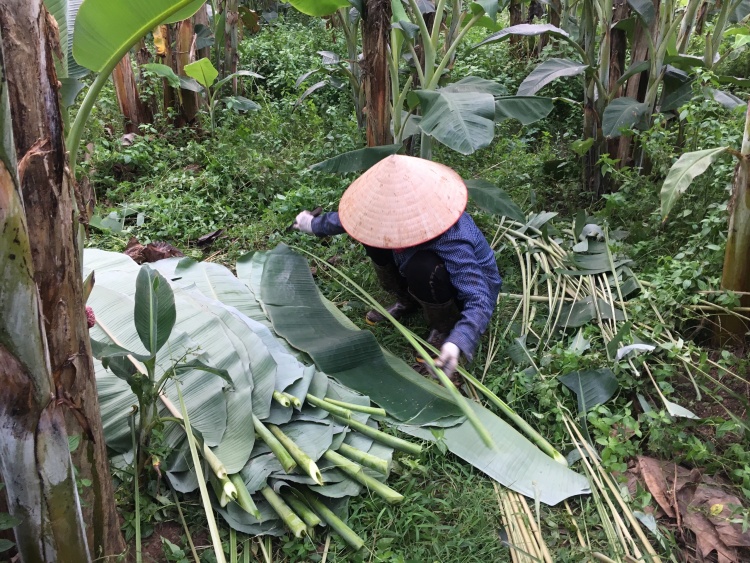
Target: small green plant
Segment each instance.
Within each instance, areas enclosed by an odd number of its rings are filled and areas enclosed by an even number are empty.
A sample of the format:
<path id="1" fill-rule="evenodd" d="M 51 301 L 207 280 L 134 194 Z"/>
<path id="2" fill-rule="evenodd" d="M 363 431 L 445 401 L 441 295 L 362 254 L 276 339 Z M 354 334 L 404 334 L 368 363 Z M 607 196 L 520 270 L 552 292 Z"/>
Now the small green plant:
<path id="1" fill-rule="evenodd" d="M 189 558 L 183 549 L 175 544 L 165 537 L 161 537 L 163 550 L 166 560 L 170 563 L 189 563 Z"/>
<path id="2" fill-rule="evenodd" d="M 219 100 L 217 96 L 224 85 L 240 76 L 246 76 L 263 79 L 261 75 L 248 70 L 241 70 L 231 74 L 217 81 L 218 72 L 214 66 L 208 58 L 202 58 L 183 67 L 186 75 L 194 79 L 202 86 L 209 113 L 212 134 L 215 130 L 215 111 Z M 238 111 L 254 111 L 260 109 L 259 104 L 241 96 L 230 96 L 222 99 L 228 108 Z"/>
<path id="3" fill-rule="evenodd" d="M 231 379 L 227 371 L 207 366 L 197 359 L 179 361 L 164 371 L 160 377 L 156 376 L 156 355 L 168 341 L 176 320 L 176 311 L 173 292 L 165 277 L 145 264 L 137 276 L 135 297 L 134 320 L 139 339 L 149 353 L 141 354 L 122 347 L 111 338 L 106 328 L 99 323 L 100 327 L 110 338 L 111 342 L 101 342 L 91 337 L 93 354 L 104 366 L 129 384 L 138 401 L 139 421 L 137 427 L 137 444 L 135 454 L 138 473 L 143 469 L 150 451 L 149 445 L 152 432 L 161 422 L 157 407 L 163 387 L 168 379 L 186 371 L 196 369 L 217 375 L 232 385 Z"/>
<path id="4" fill-rule="evenodd" d="M 20 524 L 21 520 L 7 513 L 0 513 L 0 531 L 8 530 Z M 0 553 L 4 553 L 15 546 L 15 543 L 6 539 L 0 539 Z M 0 492 L 5 488 L 5 484 L 0 482 Z"/>

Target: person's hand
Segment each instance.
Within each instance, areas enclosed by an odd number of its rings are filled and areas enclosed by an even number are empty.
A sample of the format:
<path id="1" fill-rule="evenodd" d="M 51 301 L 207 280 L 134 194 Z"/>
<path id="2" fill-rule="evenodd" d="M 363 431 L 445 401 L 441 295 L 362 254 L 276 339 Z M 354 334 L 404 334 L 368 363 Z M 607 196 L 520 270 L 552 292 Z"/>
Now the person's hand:
<path id="1" fill-rule="evenodd" d="M 458 364 L 460 353 L 458 346 L 451 342 L 445 342 L 441 348 L 439 356 L 435 361 L 436 366 L 440 367 L 449 378 L 452 376 Z"/>
<path id="2" fill-rule="evenodd" d="M 309 234 L 314 234 L 311 226 L 313 218 L 316 216 L 309 211 L 305 210 L 298 214 L 292 226 L 292 228 L 304 233 Z"/>

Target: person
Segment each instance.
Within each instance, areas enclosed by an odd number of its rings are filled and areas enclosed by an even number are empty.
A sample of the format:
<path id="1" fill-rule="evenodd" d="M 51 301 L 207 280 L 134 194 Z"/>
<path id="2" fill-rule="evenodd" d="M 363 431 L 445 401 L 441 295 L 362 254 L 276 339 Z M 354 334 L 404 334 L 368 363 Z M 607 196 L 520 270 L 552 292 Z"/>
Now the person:
<path id="1" fill-rule="evenodd" d="M 502 282 L 493 252 L 485 237 L 465 211 L 468 195 L 466 185 L 456 172 L 444 165 L 410 156 L 392 155 L 372 166 L 348 187 L 339 203 L 339 211 L 316 215 L 306 210 L 297 215 L 292 228 L 321 237 L 347 233 L 363 245 L 382 287 L 397 298 L 386 310 L 395 318 L 399 319 L 421 308 L 431 330 L 427 341 L 440 350 L 436 363 L 456 384 L 455 370 L 462 355 L 470 362 L 480 338 L 489 324 Z M 385 320 L 381 314 L 373 310 L 367 313 L 366 320 L 370 325 Z"/>

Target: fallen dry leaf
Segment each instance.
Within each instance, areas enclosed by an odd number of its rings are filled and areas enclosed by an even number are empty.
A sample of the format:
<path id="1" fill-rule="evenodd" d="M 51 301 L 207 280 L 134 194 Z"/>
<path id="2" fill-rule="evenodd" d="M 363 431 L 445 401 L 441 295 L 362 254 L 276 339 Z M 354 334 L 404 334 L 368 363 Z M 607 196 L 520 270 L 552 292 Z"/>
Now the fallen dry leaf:
<path id="1" fill-rule="evenodd" d="M 639 479 L 651 494 L 661 510 L 670 517 L 675 518 L 678 528 L 687 527 L 695 536 L 697 553 L 701 560 L 716 551 L 718 563 L 741 563 L 737 547 L 750 547 L 750 530 L 743 533 L 741 524 L 731 522 L 735 511 L 742 508 L 742 502 L 738 497 L 723 490 L 720 484 L 697 469 L 689 470 L 673 463 L 640 455 L 629 471 L 629 478 Z"/>
<path id="2" fill-rule="evenodd" d="M 185 255 L 182 252 L 168 243 L 160 242 L 149 243 L 145 246 L 139 243 L 135 237 L 131 237 L 124 252 L 129 257 L 139 264 L 155 262 L 162 259 L 172 257 L 181 257 Z"/>
<path id="3" fill-rule="evenodd" d="M 658 460 L 644 456 L 639 456 L 637 459 L 638 469 L 644 481 L 647 488 L 652 495 L 654 499 L 667 516 L 674 518 L 675 514 L 672 504 L 671 496 L 668 492 L 668 487 L 667 480 L 662 470 L 661 464 Z"/>

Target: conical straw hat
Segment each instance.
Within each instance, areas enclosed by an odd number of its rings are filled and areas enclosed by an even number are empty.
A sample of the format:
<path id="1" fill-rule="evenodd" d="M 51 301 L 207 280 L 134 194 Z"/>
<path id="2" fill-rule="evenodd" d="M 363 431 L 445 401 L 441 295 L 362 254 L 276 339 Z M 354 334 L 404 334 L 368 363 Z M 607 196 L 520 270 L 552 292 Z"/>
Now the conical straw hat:
<path id="1" fill-rule="evenodd" d="M 411 247 L 433 239 L 448 230 L 459 218 L 466 207 L 468 195 L 466 186 L 460 176 L 448 166 L 419 158 L 393 154 L 374 165 L 348 187 L 340 201 L 339 214 L 342 225 L 348 234 L 365 245 L 381 248 L 392 249 Z"/>

